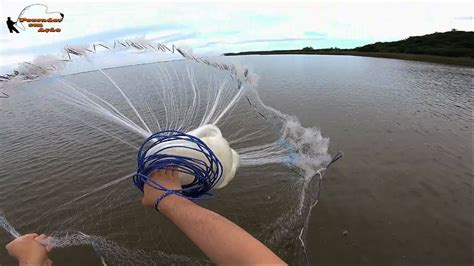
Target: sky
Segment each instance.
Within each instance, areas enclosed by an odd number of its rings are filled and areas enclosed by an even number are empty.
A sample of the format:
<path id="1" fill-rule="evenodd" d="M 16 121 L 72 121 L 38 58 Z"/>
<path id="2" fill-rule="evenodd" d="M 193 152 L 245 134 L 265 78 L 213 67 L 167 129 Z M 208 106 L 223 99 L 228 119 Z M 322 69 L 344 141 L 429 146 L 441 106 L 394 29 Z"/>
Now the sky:
<path id="1" fill-rule="evenodd" d="M 308 46 L 319 48 L 337 47 L 342 48 L 352 48 L 379 41 L 394 41 L 417 35 L 448 31 L 452 29 L 472 31 L 473 15 L 473 7 L 471 1 L 459 2 L 446 2 L 434 1 L 428 2 L 408 1 L 388 2 L 384 1 L 370 2 L 355 1 L 337 2 L 284 2 L 274 1 L 210 2 L 206 3 L 174 1 L 173 3 L 156 1 L 106 1 L 98 2 L 89 0 L 32 2 L 17 0 L 0 0 L 0 11 L 2 19 L 10 17 L 15 21 L 23 8 L 34 3 L 40 3 L 48 6 L 48 12 L 62 12 L 65 16 L 61 23 L 45 24 L 50 27 L 56 25 L 61 28 L 61 32 L 42 33 L 33 28 L 26 27 L 25 31 L 19 29 L 20 33 L 9 33 L 5 22 L 0 28 L 0 71 L 5 72 L 21 62 L 30 61 L 39 55 L 60 53 L 65 45 L 88 45 L 98 42 L 109 42 L 137 38 L 143 38 L 167 44 L 174 44 L 188 49 L 199 55 L 215 55 L 223 53 L 256 50 L 299 49 Z M 44 6 L 33 6 L 24 13 L 23 17 L 59 18 L 58 13 L 46 15 Z"/>

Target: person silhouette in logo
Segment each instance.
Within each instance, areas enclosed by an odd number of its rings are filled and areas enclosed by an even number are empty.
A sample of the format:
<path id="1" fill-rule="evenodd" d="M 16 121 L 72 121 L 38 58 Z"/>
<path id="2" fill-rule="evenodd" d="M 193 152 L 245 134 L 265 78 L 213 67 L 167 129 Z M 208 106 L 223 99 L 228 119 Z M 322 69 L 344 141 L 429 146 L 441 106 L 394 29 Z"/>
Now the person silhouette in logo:
<path id="1" fill-rule="evenodd" d="M 13 22 L 10 17 L 8 17 L 6 22 L 9 30 L 11 34 L 12 33 L 13 33 L 14 30 L 17 34 L 18 33 L 20 32 L 14 27 L 14 23 L 15 24 L 18 22 Z"/>

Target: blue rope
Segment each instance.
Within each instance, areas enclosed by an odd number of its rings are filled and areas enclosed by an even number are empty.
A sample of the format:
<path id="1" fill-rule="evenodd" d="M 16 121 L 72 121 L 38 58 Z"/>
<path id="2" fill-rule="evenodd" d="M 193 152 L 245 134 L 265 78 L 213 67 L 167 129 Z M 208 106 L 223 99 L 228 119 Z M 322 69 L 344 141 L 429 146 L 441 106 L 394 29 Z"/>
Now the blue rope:
<path id="1" fill-rule="evenodd" d="M 147 138 L 138 151 L 137 158 L 137 170 L 133 178 L 134 185 L 143 192 L 143 187 L 146 184 L 154 188 L 166 192 L 155 202 L 155 208 L 157 209 L 159 202 L 166 196 L 173 194 L 192 200 L 208 199 L 213 197 L 209 191 L 217 184 L 222 177 L 223 171 L 222 164 L 214 153 L 203 141 L 196 137 L 182 132 L 171 130 L 164 130 L 156 133 Z M 166 169 L 172 168 L 176 171 L 194 176 L 194 180 L 190 184 L 182 185 L 182 189 L 176 190 L 167 189 L 149 178 L 149 174 L 157 170 Z M 197 159 L 191 157 L 175 155 L 165 153 L 169 149 L 174 149 L 177 148 L 200 152 L 204 156 L 204 160 Z M 180 144 L 174 145 L 170 144 L 165 147 L 158 150 L 152 154 L 148 155 L 146 154 L 157 145 L 178 140 Z M 192 145 L 186 146 L 182 144 L 182 141 L 190 142 Z"/>

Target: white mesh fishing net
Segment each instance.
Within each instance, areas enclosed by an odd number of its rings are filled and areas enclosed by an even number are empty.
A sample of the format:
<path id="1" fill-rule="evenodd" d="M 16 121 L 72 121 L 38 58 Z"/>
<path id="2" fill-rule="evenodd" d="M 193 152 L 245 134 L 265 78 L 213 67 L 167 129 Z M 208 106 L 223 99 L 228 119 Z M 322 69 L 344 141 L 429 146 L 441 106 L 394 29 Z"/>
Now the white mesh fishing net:
<path id="1" fill-rule="evenodd" d="M 2 132 L 16 131 L 5 139 L 13 144 L 1 151 L 9 158 L 2 163 L 6 166 L 0 174 L 0 185 L 12 188 L 2 199 L 0 207 L 8 216 L 15 228 L 21 232 L 37 231 L 51 235 L 50 243 L 59 248 L 66 248 L 74 257 L 106 264 L 206 264 L 210 263 L 196 247 L 175 227 L 154 211 L 146 210 L 139 205 L 140 193 L 130 181 L 136 166 L 136 151 L 145 138 L 157 131 L 168 129 L 186 132 L 206 124 L 217 125 L 233 149 L 239 153 L 241 166 L 228 186 L 216 192 L 215 199 L 199 203 L 223 215 L 240 225 L 266 244 L 287 262 L 305 262 L 305 232 L 311 209 L 317 203 L 322 175 L 331 160 L 328 151 L 329 139 L 322 136 L 318 129 L 302 127 L 297 119 L 264 104 L 258 94 L 257 77 L 248 70 L 222 58 L 200 58 L 177 48 L 140 40 L 95 45 L 87 48 L 66 47 L 64 60 L 53 56 L 42 57 L 32 63 L 24 64 L 11 74 L 2 77 L 3 88 L 15 87 L 21 92 L 11 94 L 11 105 L 29 106 L 25 114 L 11 112 L 13 116 L 25 115 L 25 122 L 6 126 Z M 16 238 L 17 234 L 3 217 L 1 225 Z M 69 264 L 70 257 L 58 255 L 56 259 Z"/>

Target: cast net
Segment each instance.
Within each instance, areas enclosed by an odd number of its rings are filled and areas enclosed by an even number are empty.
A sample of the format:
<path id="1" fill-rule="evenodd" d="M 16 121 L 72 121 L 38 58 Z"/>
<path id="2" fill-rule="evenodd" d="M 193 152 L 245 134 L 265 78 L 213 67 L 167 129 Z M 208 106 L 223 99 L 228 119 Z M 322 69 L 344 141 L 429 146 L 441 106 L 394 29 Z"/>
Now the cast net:
<path id="1" fill-rule="evenodd" d="M 247 230 L 289 263 L 306 263 L 305 236 L 312 207 L 318 202 L 321 179 L 327 168 L 339 155 L 332 158 L 328 153 L 329 140 L 315 127 L 303 127 L 297 118 L 283 113 L 263 103 L 258 94 L 257 76 L 248 69 L 222 57 L 202 58 L 175 47 L 143 40 L 95 44 L 89 47 L 65 47 L 63 58 L 45 55 L 30 63 L 25 63 L 12 73 L 2 77 L 2 85 L 11 95 L 2 107 L 6 112 L 2 117 L 4 128 L 0 131 L 8 145 L 2 146 L 3 160 L 0 176 L 1 195 L 0 206 L 7 215 L 14 227 L 1 215 L 0 224 L 14 237 L 32 230 L 53 236 L 48 241 L 58 248 L 53 255 L 53 260 L 69 264 L 73 263 L 132 264 L 210 264 L 208 260 L 182 233 L 159 214 L 140 206 L 141 191 L 134 186 L 132 180 L 135 173 L 137 152 L 144 140 L 154 133 L 166 130 L 188 132 L 205 125 L 216 125 L 229 144 L 240 156 L 240 167 L 228 185 L 222 189 L 213 191 L 213 199 L 198 203 L 223 215 Z M 22 122 L 10 124 L 11 119 L 19 117 Z"/>

